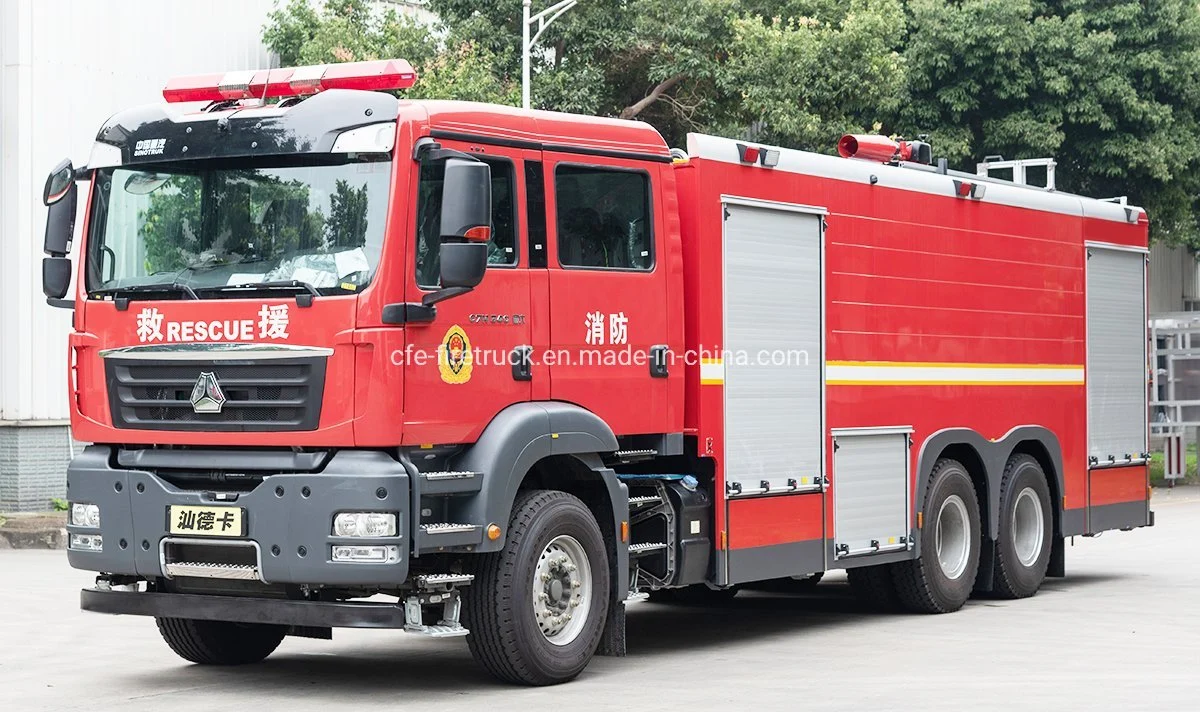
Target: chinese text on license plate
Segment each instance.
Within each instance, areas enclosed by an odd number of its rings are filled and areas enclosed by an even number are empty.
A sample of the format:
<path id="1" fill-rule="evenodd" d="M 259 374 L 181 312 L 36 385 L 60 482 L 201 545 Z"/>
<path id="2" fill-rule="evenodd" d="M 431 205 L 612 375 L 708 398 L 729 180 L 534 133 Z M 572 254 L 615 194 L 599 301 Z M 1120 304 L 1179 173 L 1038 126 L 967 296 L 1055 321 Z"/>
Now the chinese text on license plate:
<path id="1" fill-rule="evenodd" d="M 168 530 L 170 534 L 202 536 L 218 536 L 235 537 L 244 536 L 246 532 L 246 520 L 243 508 L 222 506 L 189 506 L 173 505 L 168 507 Z"/>

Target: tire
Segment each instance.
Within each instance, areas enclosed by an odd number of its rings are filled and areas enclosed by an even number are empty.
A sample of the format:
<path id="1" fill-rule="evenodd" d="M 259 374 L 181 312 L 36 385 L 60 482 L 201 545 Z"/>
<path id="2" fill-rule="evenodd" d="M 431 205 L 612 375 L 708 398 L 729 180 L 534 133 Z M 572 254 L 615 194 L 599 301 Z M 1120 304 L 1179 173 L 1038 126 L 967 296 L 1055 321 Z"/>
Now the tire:
<path id="1" fill-rule="evenodd" d="M 892 573 L 900 601 L 905 608 L 913 612 L 944 613 L 956 611 L 966 602 L 972 591 L 979 564 L 981 540 L 980 512 L 973 483 L 962 464 L 952 459 L 942 458 L 936 463 L 931 474 L 923 507 L 924 523 L 920 532 L 921 556 L 917 559 L 893 564 Z"/>
<path id="2" fill-rule="evenodd" d="M 741 589 L 736 586 L 720 589 L 713 589 L 703 584 L 695 584 L 673 589 L 660 589 L 650 592 L 649 597 L 650 602 L 681 605 L 719 605 L 731 601 Z"/>
<path id="3" fill-rule="evenodd" d="M 259 662 L 267 657 L 279 646 L 286 634 L 286 628 L 281 626 L 172 618 L 157 618 L 156 622 L 161 635 L 172 650 L 182 658 L 196 664 L 209 665 L 241 665 Z"/>
<path id="4" fill-rule="evenodd" d="M 873 608 L 886 612 L 894 612 L 900 610 L 900 603 L 895 585 L 893 581 L 890 564 L 851 568 L 846 570 L 848 581 L 852 591 L 858 598 Z"/>
<path id="5" fill-rule="evenodd" d="M 546 490 L 521 491 L 514 504 L 505 546 L 501 551 L 476 557 L 474 582 L 464 592 L 464 622 L 470 631 L 467 643 L 476 662 L 503 681 L 529 685 L 552 685 L 572 680 L 586 667 L 598 647 L 608 614 L 610 580 L 607 554 L 601 532 L 590 510 L 577 498 L 565 492 Z M 545 581 L 545 603 L 534 601 L 535 581 Z M 561 610 L 564 621 L 539 617 L 534 606 L 541 606 L 542 614 Z M 583 596 L 570 595 L 577 581 Z M 583 607 L 582 621 L 573 619 Z"/>
<path id="6" fill-rule="evenodd" d="M 1021 453 L 1011 458 L 1005 468 L 1001 488 L 1001 511 L 993 585 L 993 591 L 998 597 L 1013 599 L 1030 597 L 1036 593 L 1045 578 L 1051 551 L 1053 532 L 1053 518 L 1049 488 L 1044 472 L 1035 458 Z"/>

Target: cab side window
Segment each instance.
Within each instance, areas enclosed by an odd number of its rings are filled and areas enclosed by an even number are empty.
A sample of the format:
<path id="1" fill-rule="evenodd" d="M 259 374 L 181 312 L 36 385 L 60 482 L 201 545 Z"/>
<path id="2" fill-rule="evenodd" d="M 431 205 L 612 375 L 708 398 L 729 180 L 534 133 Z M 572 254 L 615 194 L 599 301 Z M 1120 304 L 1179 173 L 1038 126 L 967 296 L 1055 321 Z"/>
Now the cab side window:
<path id="1" fill-rule="evenodd" d="M 650 184 L 648 175 L 641 172 L 582 166 L 560 165 L 555 170 L 555 189 L 557 209 L 557 231 L 559 262 L 565 267 L 635 270 L 651 270 L 654 263 Z"/>
<path id="2" fill-rule="evenodd" d="M 439 260 L 441 201 L 445 162 L 422 163 L 418 190 L 416 274 L 418 286 L 432 288 L 438 286 L 440 270 Z M 483 159 L 491 169 L 492 229 L 488 247 L 488 266 L 514 266 L 518 262 L 515 175 L 513 164 L 509 161 Z"/>

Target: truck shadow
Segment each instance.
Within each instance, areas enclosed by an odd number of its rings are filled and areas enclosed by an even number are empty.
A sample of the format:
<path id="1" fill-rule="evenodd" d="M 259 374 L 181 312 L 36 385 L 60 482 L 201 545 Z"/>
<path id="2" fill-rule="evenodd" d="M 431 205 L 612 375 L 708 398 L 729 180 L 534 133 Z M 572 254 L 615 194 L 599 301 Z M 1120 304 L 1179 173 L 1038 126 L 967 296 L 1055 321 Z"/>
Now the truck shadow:
<path id="1" fill-rule="evenodd" d="M 207 688 L 252 689 L 261 694 L 314 697 L 339 703 L 378 695 L 381 691 L 460 696 L 499 689 L 540 699 L 548 688 L 517 688 L 497 682 L 473 663 L 465 641 L 426 641 L 399 632 L 357 631 L 335 634 L 335 642 L 286 644 L 263 664 L 238 668 L 219 668 L 184 665 L 148 672 L 131 672 L 123 675 L 130 685 L 152 690 Z M 794 636 L 801 646 L 806 635 L 849 624 L 870 625 L 872 618 L 880 621 L 919 617 L 912 614 L 879 612 L 855 597 L 844 580 L 833 580 L 804 593 L 794 594 L 745 590 L 735 599 L 715 605 L 672 605 L 644 602 L 628 607 L 628 659 L 597 657 L 580 679 L 600 679 L 645 659 L 762 639 Z M 1055 594 L 1127 578 L 1122 575 L 1081 575 L 1047 581 L 1045 593 Z M 1021 605 L 1021 601 L 971 600 L 967 608 Z"/>

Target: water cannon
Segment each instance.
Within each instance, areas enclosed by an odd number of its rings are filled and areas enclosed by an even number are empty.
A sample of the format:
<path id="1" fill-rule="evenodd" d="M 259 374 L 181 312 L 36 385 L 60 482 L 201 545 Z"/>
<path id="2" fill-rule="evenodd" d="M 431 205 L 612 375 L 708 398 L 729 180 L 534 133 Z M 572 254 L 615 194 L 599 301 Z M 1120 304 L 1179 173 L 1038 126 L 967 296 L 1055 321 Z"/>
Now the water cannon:
<path id="1" fill-rule="evenodd" d="M 932 164 L 932 147 L 926 140 L 908 141 L 903 139 L 893 140 L 885 136 L 866 134 L 862 135 L 846 134 L 838 141 L 837 148 L 839 155 L 845 158 L 855 158 L 885 163 L 893 163 L 899 161 L 907 161 L 925 164 Z"/>

